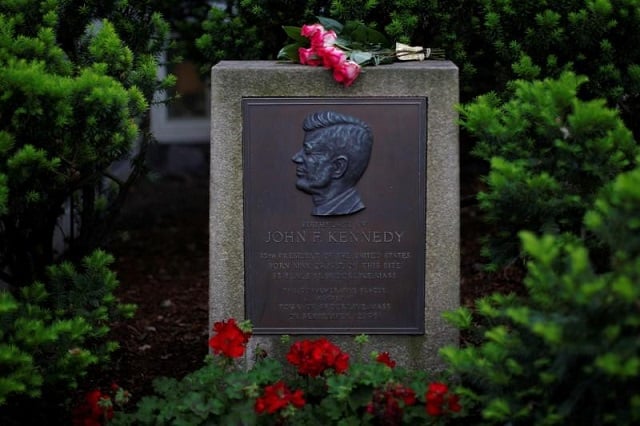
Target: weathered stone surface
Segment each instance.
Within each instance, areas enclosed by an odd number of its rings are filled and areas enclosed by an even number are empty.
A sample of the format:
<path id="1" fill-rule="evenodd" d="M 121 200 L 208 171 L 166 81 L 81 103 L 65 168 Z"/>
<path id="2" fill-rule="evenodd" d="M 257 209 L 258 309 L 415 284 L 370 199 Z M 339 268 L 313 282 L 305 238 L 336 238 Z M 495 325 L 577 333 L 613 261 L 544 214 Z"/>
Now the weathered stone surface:
<path id="1" fill-rule="evenodd" d="M 222 61 L 212 69 L 212 85 L 210 235 L 210 317 L 211 323 L 231 317 L 245 319 L 245 263 L 243 199 L 243 124 L 242 100 L 247 98 L 282 97 L 325 97 L 329 98 L 358 97 L 423 97 L 427 99 L 426 194 L 424 312 L 424 335 L 401 335 L 379 334 L 371 335 L 369 346 L 365 350 L 389 351 L 400 364 L 419 369 L 437 369 L 439 365 L 437 351 L 442 345 L 457 344 L 458 332 L 442 320 L 441 313 L 459 306 L 459 178 L 457 113 L 454 108 L 458 101 L 458 69 L 449 61 L 432 61 L 401 63 L 376 67 L 367 67 L 351 87 L 345 88 L 333 81 L 329 71 L 319 68 L 265 61 Z M 279 336 L 260 335 L 252 337 L 249 358 L 257 345 L 275 356 L 288 350 L 279 343 Z M 346 335 L 329 336 L 346 351 L 354 352 L 353 337 Z"/>

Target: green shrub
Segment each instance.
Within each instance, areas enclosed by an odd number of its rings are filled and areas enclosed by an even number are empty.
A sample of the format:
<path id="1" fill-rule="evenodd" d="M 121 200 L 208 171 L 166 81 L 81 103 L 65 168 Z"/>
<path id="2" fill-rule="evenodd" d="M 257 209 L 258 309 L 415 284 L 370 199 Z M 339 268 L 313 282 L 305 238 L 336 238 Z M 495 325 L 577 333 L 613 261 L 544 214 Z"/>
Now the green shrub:
<path id="1" fill-rule="evenodd" d="M 521 234 L 524 250 L 530 258 L 525 284 L 528 291 L 528 297 L 495 294 L 476 301 L 480 344 L 459 349 L 450 347 L 441 350 L 453 373 L 460 376 L 466 388 L 463 394 L 475 401 L 485 422 L 491 424 L 555 424 L 568 425 L 601 424 L 630 425 L 640 422 L 640 311 L 637 304 L 640 299 L 640 232 L 640 167 L 623 174 L 601 191 L 594 208 L 587 212 L 585 221 L 587 228 L 610 247 L 611 259 L 608 272 L 597 272 L 583 241 L 576 238 L 564 240 L 552 235 L 536 236 L 526 231 Z M 472 328 L 472 315 L 467 308 L 449 314 L 449 319 L 460 327 Z"/>
<path id="2" fill-rule="evenodd" d="M 640 231 L 640 171 L 636 170 L 620 175 L 610 184 L 601 191 L 601 196 L 597 198 L 592 209 L 588 211 L 585 217 L 586 226 L 594 232 L 602 242 L 613 249 L 612 264 L 608 266 L 611 268 L 640 257 L 640 240 L 638 236 Z"/>
<path id="3" fill-rule="evenodd" d="M 282 30 L 282 25 L 294 25 L 306 20 L 313 20 L 322 8 L 329 1 L 313 0 L 303 2 L 297 1 L 252 0 L 248 1 L 228 0 L 224 9 L 217 6 L 211 7 L 207 18 L 202 24 L 203 34 L 196 41 L 198 47 L 207 62 L 205 66 L 209 67 L 221 60 L 275 59 L 279 50 L 286 40 L 286 36 Z"/>
<path id="4" fill-rule="evenodd" d="M 151 140 L 145 132 L 140 140 L 140 152 L 132 153 L 133 143 L 148 126 L 147 116 L 152 96 L 160 85 L 156 80 L 157 61 L 154 56 L 162 44 L 166 26 L 159 17 L 124 1 L 109 5 L 98 2 L 25 0 L 0 3 L 0 279 L 15 289 L 43 278 L 47 266 L 63 253 L 54 253 L 53 236 L 66 201 L 70 203 L 75 226 L 65 237 L 68 250 L 64 254 L 70 259 L 79 260 L 101 244 L 130 185 L 143 171 L 144 150 Z M 127 179 L 114 176 L 109 169 L 113 162 L 127 158 L 131 153 L 134 157 L 134 169 Z"/>
<path id="5" fill-rule="evenodd" d="M 171 80 L 157 81 L 157 54 L 165 44 L 167 25 L 146 0 L 107 2 L 95 0 L 22 0 L 0 2 L 0 289 L 0 404 L 2 408 L 2 424 L 49 423 L 70 396 L 69 389 L 76 387 L 91 366 L 104 365 L 117 344 L 106 340 L 110 323 L 122 315 L 131 316 L 132 307 L 118 304 L 113 294 L 117 281 L 109 268 L 113 258 L 99 250 L 131 185 L 144 171 L 145 152 L 152 140 L 149 131 L 149 107 L 156 91 L 170 84 Z M 53 236 L 66 205 L 72 224 L 64 237 L 64 247 L 54 247 Z M 129 158 L 132 164 L 130 174 L 116 176 L 112 169 L 113 163 Z"/>
<path id="6" fill-rule="evenodd" d="M 206 65 L 202 67 L 201 71 L 203 80 L 207 78 L 210 72 L 211 63 L 203 57 L 196 45 L 196 39 L 202 36 L 203 32 L 202 25 L 206 20 L 211 7 L 210 2 L 204 2 L 201 0 L 154 0 L 152 6 L 154 11 L 159 12 L 167 22 L 170 27 L 171 41 L 167 46 L 167 58 L 172 62 L 178 63 L 183 60 L 188 60 L 197 64 Z"/>
<path id="7" fill-rule="evenodd" d="M 467 0 L 458 2 L 401 0 L 333 0 L 284 1 L 257 0 L 228 0 L 226 8 L 212 7 L 207 18 L 203 23 L 202 35 L 197 40 L 197 45 L 202 55 L 203 66 L 208 68 L 221 60 L 244 59 L 250 60 L 265 59 L 275 59 L 279 50 L 288 40 L 282 29 L 283 25 L 299 26 L 316 22 L 316 16 L 327 16 L 343 22 L 356 20 L 387 34 L 391 40 L 444 49 L 448 59 L 452 60 L 461 68 L 462 84 L 466 93 L 472 90 L 471 82 L 475 85 L 475 93 L 481 93 L 477 86 L 479 82 L 473 79 L 476 73 L 472 59 L 480 49 L 468 45 L 479 39 L 470 33 L 472 27 L 470 18 L 479 7 L 475 2 Z"/>
<path id="8" fill-rule="evenodd" d="M 638 149 L 630 131 L 625 127 L 617 112 L 606 107 L 603 100 L 582 101 L 576 96 L 580 86 L 587 80 L 568 72 L 559 78 L 532 82 L 516 81 L 513 97 L 503 103 L 493 94 L 484 95 L 460 108 L 463 127 L 478 140 L 472 153 L 491 163 L 491 169 L 486 179 L 487 189 L 477 195 L 488 223 L 494 228 L 485 241 L 484 252 L 496 266 L 505 264 L 519 257 L 518 231 L 525 229 L 537 233 L 569 234 L 587 238 L 582 222 L 585 211 L 592 203 L 599 189 L 621 172 L 632 167 Z"/>
<path id="9" fill-rule="evenodd" d="M 105 363 L 110 353 L 117 349 L 117 343 L 105 340 L 109 329 L 108 324 L 121 318 L 132 317 L 134 306 L 119 304 L 112 293 L 119 283 L 109 267 L 114 258 L 101 251 L 97 251 L 84 259 L 82 271 L 78 271 L 72 264 L 65 263 L 48 268 L 48 284 L 38 282 L 22 288 L 15 296 L 7 291 L 0 291 L 0 405 L 11 412 L 12 422 L 18 421 L 15 417 L 33 415 L 33 410 L 23 410 L 25 406 L 37 407 L 36 398 L 63 394 L 76 387 L 80 378 L 85 375 L 90 366 Z M 2 424 L 9 424 L 6 417 Z"/>
<path id="10" fill-rule="evenodd" d="M 535 0 L 509 1 L 496 0 L 428 1 L 402 0 L 317 0 L 302 2 L 276 2 L 265 0 L 234 1 L 226 1 L 227 9 L 213 8 L 204 24 L 204 36 L 199 42 L 209 66 L 222 59 L 273 59 L 285 40 L 280 31 L 282 25 L 303 25 L 319 14 L 343 21 L 359 20 L 388 34 L 392 40 L 445 49 L 449 58 L 461 68 L 462 100 L 492 90 L 501 93 L 513 79 L 557 78 L 564 71 L 571 70 L 590 79 L 583 89 L 588 98 L 606 98 L 611 106 L 620 106 L 628 126 L 634 124 L 633 118 L 640 104 L 640 51 L 628 47 L 638 45 L 640 36 L 636 30 L 640 24 L 640 3 L 624 0 L 564 0 L 552 2 Z"/>
<path id="11" fill-rule="evenodd" d="M 553 1 L 523 0 L 517 1 L 479 0 L 481 7 L 475 21 L 475 32 L 484 45 L 485 60 L 476 67 L 493 70 L 495 90 L 501 91 L 509 81 L 516 79 L 528 79 L 557 78 L 565 70 L 572 70 L 577 74 L 588 76 L 589 80 L 582 89 L 588 99 L 599 98 L 607 99 L 610 107 L 620 106 L 626 123 L 638 135 L 638 128 L 635 119 L 640 111 L 640 50 L 631 47 L 640 44 L 640 35 L 637 30 L 640 25 L 640 2 L 624 0 L 567 0 Z M 490 78 L 490 74 L 482 73 L 486 77 Z"/>

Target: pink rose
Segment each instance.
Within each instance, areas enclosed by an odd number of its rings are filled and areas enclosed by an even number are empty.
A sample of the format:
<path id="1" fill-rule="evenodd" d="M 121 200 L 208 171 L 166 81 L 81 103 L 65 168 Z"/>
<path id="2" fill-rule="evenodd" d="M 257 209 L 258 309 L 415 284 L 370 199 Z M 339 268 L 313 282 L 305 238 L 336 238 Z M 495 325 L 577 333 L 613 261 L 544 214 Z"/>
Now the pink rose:
<path id="1" fill-rule="evenodd" d="M 327 31 L 321 24 L 315 24 L 311 25 L 303 25 L 301 31 L 301 35 L 310 39 L 312 48 L 328 47 L 333 45 L 337 39 L 337 34 L 332 30 Z"/>
<path id="2" fill-rule="evenodd" d="M 361 66 L 354 62 L 349 60 L 344 61 L 333 69 L 333 76 L 336 81 L 343 84 L 347 87 L 351 85 L 359 75 L 361 70 Z"/>
<path id="3" fill-rule="evenodd" d="M 309 25 L 303 25 L 301 29 L 301 35 L 308 38 L 312 38 L 317 32 L 325 32 L 324 28 L 321 24 L 315 23 L 317 24 Z"/>
<path id="4" fill-rule="evenodd" d="M 306 65 L 315 66 L 322 65 L 322 58 L 319 57 L 313 48 L 299 48 L 298 52 L 299 56 L 299 60 L 302 65 Z"/>
<path id="5" fill-rule="evenodd" d="M 312 48 L 316 49 L 323 48 L 324 46 L 323 36 L 321 32 L 315 32 L 311 38 L 310 36 L 310 43 Z"/>
<path id="6" fill-rule="evenodd" d="M 335 47 L 331 46 L 326 48 L 318 49 L 318 54 L 322 57 L 325 68 L 329 69 L 331 68 L 335 68 L 339 66 L 346 61 L 346 54 L 341 50 Z"/>
<path id="7" fill-rule="evenodd" d="M 330 31 L 323 32 L 322 35 L 322 45 L 325 47 L 333 46 L 334 45 L 336 40 L 337 40 L 337 34 L 332 30 L 328 30 Z"/>
<path id="8" fill-rule="evenodd" d="M 347 60 L 347 55 L 340 49 L 334 46 L 338 37 L 334 30 L 327 31 L 321 24 L 314 24 L 312 25 L 303 25 L 301 29 L 301 35 L 310 39 L 311 48 L 298 48 L 298 55 L 301 64 L 315 66 L 322 65 L 327 69 L 332 69 L 335 80 L 343 84 L 347 87 L 351 85 L 360 73 L 361 69 L 360 65 L 352 61 Z"/>

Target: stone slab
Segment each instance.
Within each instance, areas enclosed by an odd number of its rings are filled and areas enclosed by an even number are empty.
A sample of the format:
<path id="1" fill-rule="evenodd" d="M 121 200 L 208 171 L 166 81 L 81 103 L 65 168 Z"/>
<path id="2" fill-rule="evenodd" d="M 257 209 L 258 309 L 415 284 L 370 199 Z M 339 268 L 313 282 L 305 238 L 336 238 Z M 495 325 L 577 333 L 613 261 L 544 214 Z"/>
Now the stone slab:
<path id="1" fill-rule="evenodd" d="M 370 97 L 395 99 L 426 98 L 426 173 L 422 178 L 426 187 L 424 251 L 424 291 L 420 293 L 424 300 L 423 325 L 412 335 L 400 334 L 371 334 L 366 350 L 388 351 L 400 364 L 408 367 L 433 370 L 439 368 L 438 349 L 444 345 L 457 343 L 458 333 L 442 319 L 442 312 L 459 307 L 460 256 L 459 251 L 459 163 L 457 114 L 454 107 L 458 102 L 458 68 L 449 61 L 432 61 L 399 63 L 376 67 L 367 67 L 351 87 L 345 88 L 333 81 L 330 72 L 324 69 L 269 61 L 222 61 L 212 68 L 212 89 L 210 223 L 210 323 L 230 318 L 244 319 L 246 315 L 246 286 L 244 200 L 243 101 L 252 98 L 335 98 L 356 99 Z M 250 360 L 257 346 L 275 356 L 281 356 L 289 347 L 281 344 L 279 335 L 261 334 L 253 337 L 247 356 Z M 349 353 L 356 351 L 352 336 L 342 330 L 338 336 L 319 330 L 319 334 L 325 335 Z M 314 330 L 304 329 L 305 334 Z"/>

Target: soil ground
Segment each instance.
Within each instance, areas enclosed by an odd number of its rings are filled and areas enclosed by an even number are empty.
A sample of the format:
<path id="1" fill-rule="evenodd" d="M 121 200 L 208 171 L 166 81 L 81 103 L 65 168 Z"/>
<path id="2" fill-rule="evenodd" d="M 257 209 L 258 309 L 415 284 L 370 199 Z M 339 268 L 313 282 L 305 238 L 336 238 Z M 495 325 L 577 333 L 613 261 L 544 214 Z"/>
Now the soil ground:
<path id="1" fill-rule="evenodd" d="M 112 325 L 112 338 L 121 344 L 111 368 L 91 385 L 108 386 L 113 380 L 134 394 L 134 400 L 151 392 L 153 379 L 159 376 L 181 377 L 203 365 L 203 359 L 207 353 L 208 325 L 208 176 L 198 177 L 182 175 L 163 177 L 155 181 L 144 180 L 135 186 L 127 201 L 113 239 L 108 248 L 116 257 L 115 269 L 121 283 L 117 293 L 122 302 L 137 304 L 138 308 L 135 318 Z M 492 274 L 483 271 L 479 238 L 484 232 L 477 205 L 472 202 L 478 187 L 477 178 L 463 178 L 461 197 L 463 201 L 461 235 L 461 304 L 471 306 L 477 297 L 496 291 L 505 291 L 519 287 L 522 279 L 521 271 L 508 269 Z"/>

